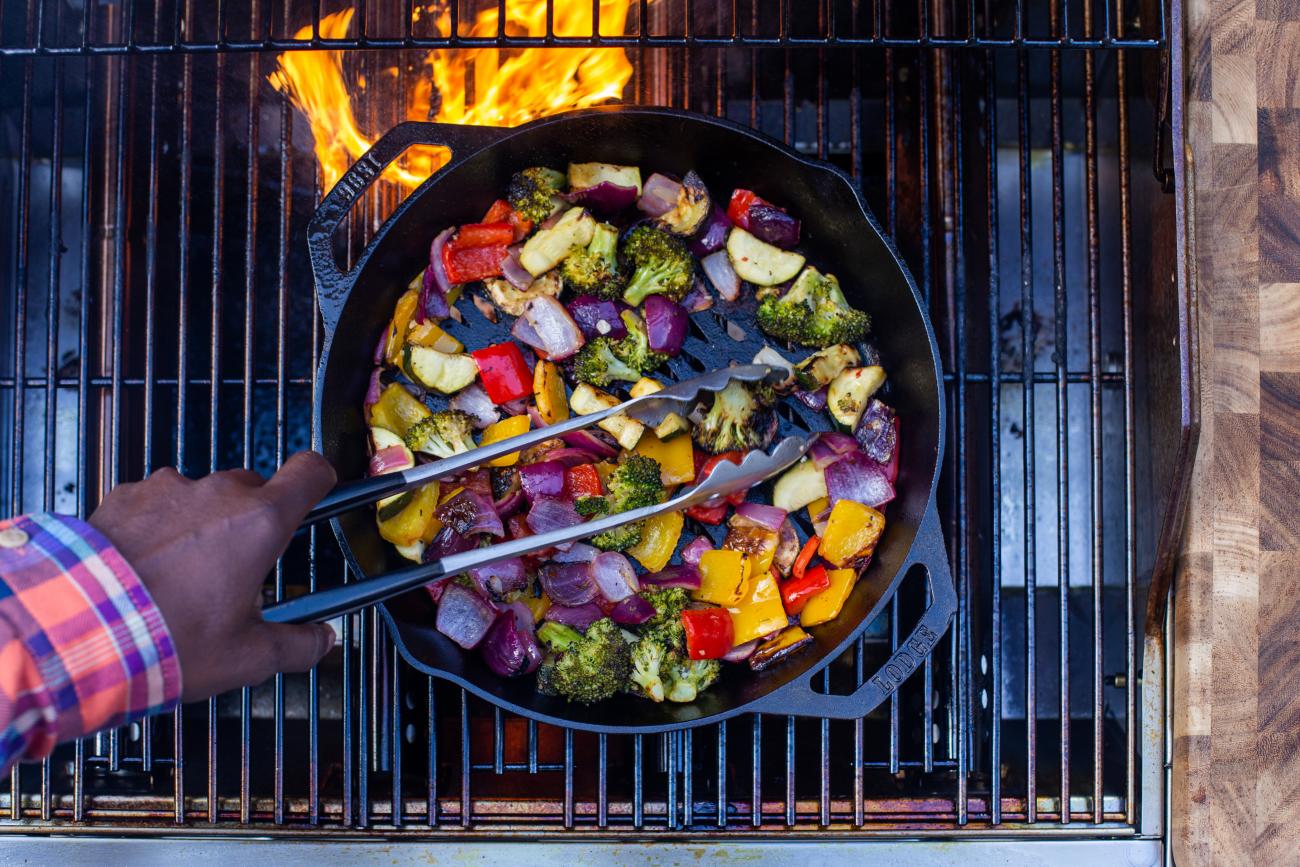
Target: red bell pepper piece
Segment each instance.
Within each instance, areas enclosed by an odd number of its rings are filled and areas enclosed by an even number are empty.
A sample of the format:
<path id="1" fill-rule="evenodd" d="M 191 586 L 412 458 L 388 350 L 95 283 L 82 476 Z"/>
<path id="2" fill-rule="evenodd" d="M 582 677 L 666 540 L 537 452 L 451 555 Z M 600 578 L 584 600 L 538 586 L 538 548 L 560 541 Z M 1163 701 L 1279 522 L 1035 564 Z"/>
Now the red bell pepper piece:
<path id="1" fill-rule="evenodd" d="M 512 207 L 506 199 L 498 199 L 493 203 L 485 214 L 481 221 L 483 223 L 490 223 L 507 222 L 510 214 L 514 211 Z"/>
<path id="2" fill-rule="evenodd" d="M 502 275 L 502 261 L 508 254 L 506 246 L 502 245 L 471 247 L 459 247 L 449 242 L 442 250 L 443 265 L 449 279 L 454 285 Z"/>
<path id="3" fill-rule="evenodd" d="M 697 463 L 696 472 L 696 480 L 701 479 L 707 476 L 719 463 L 726 461 L 736 464 L 740 464 L 746 453 L 739 450 L 734 450 L 710 456 L 700 463 L 701 453 L 697 451 L 695 457 Z M 744 502 L 746 495 L 746 491 L 739 491 L 726 495 L 725 500 L 733 506 Z"/>
<path id="4" fill-rule="evenodd" d="M 506 246 L 513 242 L 513 231 L 508 221 L 502 221 L 468 224 L 460 227 L 449 245 L 456 249 L 495 246 Z"/>
<path id="5" fill-rule="evenodd" d="M 523 397 L 532 393 L 533 374 L 517 345 L 511 341 L 474 350 L 471 354 L 477 363 L 485 389 L 490 399 L 497 405 Z"/>
<path id="6" fill-rule="evenodd" d="M 796 615 L 800 613 L 809 600 L 818 593 L 830 587 L 830 577 L 824 565 L 820 564 L 805 571 L 801 577 L 794 577 L 782 583 L 780 589 L 782 600 L 787 614 Z"/>
<path id="7" fill-rule="evenodd" d="M 730 614 L 724 608 L 686 609 L 681 615 L 689 659 L 705 659 L 720 658 L 732 649 L 734 638 L 734 627 Z"/>
<path id="8" fill-rule="evenodd" d="M 728 506 L 726 501 L 714 506 L 699 504 L 689 507 L 686 511 L 687 516 L 701 523 L 708 525 L 718 525 L 724 520 Z"/>
<path id="9" fill-rule="evenodd" d="M 750 190 L 742 189 L 735 189 L 732 194 L 727 211 L 728 216 L 732 223 L 748 231 L 749 223 L 748 213 L 751 206 L 756 203 L 762 203 L 761 199 Z"/>
<path id="10" fill-rule="evenodd" d="M 565 469 L 564 494 L 571 499 L 582 496 L 599 496 L 603 494 L 603 488 L 599 474 L 593 464 L 583 464 Z"/>
<path id="11" fill-rule="evenodd" d="M 802 578 L 808 565 L 816 553 L 819 547 L 821 539 L 819 535 L 812 535 L 802 548 L 793 564 L 791 571 L 793 578 L 797 579 Z"/>

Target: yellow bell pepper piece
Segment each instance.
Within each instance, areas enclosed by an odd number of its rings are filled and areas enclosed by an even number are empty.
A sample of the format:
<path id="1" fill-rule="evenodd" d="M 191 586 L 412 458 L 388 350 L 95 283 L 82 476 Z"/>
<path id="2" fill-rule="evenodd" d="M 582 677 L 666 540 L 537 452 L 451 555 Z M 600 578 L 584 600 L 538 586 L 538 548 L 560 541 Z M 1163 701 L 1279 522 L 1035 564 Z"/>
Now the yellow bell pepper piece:
<path id="1" fill-rule="evenodd" d="M 407 331 L 418 302 L 418 291 L 412 289 L 404 293 L 395 304 L 393 317 L 390 322 L 385 351 L 385 360 L 388 365 L 396 365 L 400 357 L 406 338 Z"/>
<path id="2" fill-rule="evenodd" d="M 447 354 L 458 354 L 464 351 L 464 345 L 453 336 L 447 333 L 432 321 L 428 320 L 413 327 L 406 336 L 406 342 L 419 346 L 428 347 Z"/>
<path id="3" fill-rule="evenodd" d="M 689 423 L 677 413 L 668 413 L 654 430 L 655 434 L 661 438 L 666 439 L 675 434 L 689 430 Z M 661 383 L 649 377 L 643 377 L 632 385 L 629 391 L 630 396 L 634 398 L 660 391 L 663 387 Z"/>
<path id="4" fill-rule="evenodd" d="M 775 578 L 769 573 L 764 573 L 753 582 L 749 594 L 736 606 L 727 608 L 733 623 L 735 645 L 740 645 L 754 639 L 768 635 L 785 627 L 788 621 Z"/>
<path id="5" fill-rule="evenodd" d="M 670 512 L 654 516 L 645 520 L 642 525 L 641 538 L 637 544 L 629 548 L 626 553 L 632 556 L 649 572 L 658 572 L 667 565 L 675 549 L 684 525 L 684 518 L 681 512 Z"/>
<path id="6" fill-rule="evenodd" d="M 843 567 L 872 553 L 885 525 L 884 515 L 875 509 L 847 499 L 841 499 L 833 506 L 819 549 L 820 556 L 834 566 Z"/>
<path id="7" fill-rule="evenodd" d="M 564 381 L 557 365 L 553 361 L 541 360 L 535 365 L 533 389 L 538 412 L 547 424 L 555 424 L 569 418 L 570 412 Z"/>
<path id="8" fill-rule="evenodd" d="M 694 599 L 722 606 L 735 605 L 745 598 L 748 588 L 751 565 L 750 558 L 740 551 L 719 549 L 703 552 L 698 565 L 702 586 L 692 594 Z"/>
<path id="9" fill-rule="evenodd" d="M 676 435 L 667 439 L 663 439 L 653 432 L 645 432 L 633 452 L 654 460 L 659 464 L 661 479 L 664 485 L 674 485 L 692 481 L 695 477 L 694 451 L 690 435 Z"/>
<path id="10" fill-rule="evenodd" d="M 830 504 L 829 499 L 825 497 L 821 497 L 808 504 L 807 511 L 810 523 L 815 523 L 817 519 L 822 513 L 826 511 Z"/>
<path id="11" fill-rule="evenodd" d="M 398 383 L 391 383 L 384 389 L 379 399 L 370 409 L 370 424 L 387 430 L 400 436 L 404 436 L 409 428 L 419 421 L 431 415 L 430 410 Z"/>
<path id="12" fill-rule="evenodd" d="M 544 593 L 536 597 L 528 597 L 520 600 L 533 614 L 534 622 L 540 624 L 543 617 L 551 605 L 549 598 Z"/>
<path id="13" fill-rule="evenodd" d="M 810 627 L 830 621 L 837 617 L 856 581 L 857 573 L 855 569 L 835 569 L 827 572 L 831 582 L 829 587 L 810 598 L 800 613 L 800 626 Z"/>
<path id="14" fill-rule="evenodd" d="M 489 425 L 484 431 L 479 446 L 484 446 L 526 433 L 530 429 L 531 423 L 530 417 L 526 413 L 515 416 L 511 416 Z M 489 467 L 506 467 L 515 465 L 519 459 L 519 452 L 515 452 L 494 459 L 488 462 Z"/>
<path id="15" fill-rule="evenodd" d="M 423 538 L 430 521 L 436 520 L 435 511 L 438 500 L 438 484 L 434 483 L 415 490 L 412 497 L 397 515 L 385 520 L 378 520 L 379 534 L 386 540 L 398 546 L 405 546 Z"/>

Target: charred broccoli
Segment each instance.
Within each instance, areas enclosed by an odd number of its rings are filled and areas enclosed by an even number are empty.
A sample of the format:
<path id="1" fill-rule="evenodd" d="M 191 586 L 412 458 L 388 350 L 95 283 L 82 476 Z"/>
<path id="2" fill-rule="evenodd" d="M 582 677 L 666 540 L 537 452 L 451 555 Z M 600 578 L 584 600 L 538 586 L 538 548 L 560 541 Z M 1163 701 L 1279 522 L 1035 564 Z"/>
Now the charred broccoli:
<path id="1" fill-rule="evenodd" d="M 583 703 L 593 703 L 613 696 L 627 683 L 632 669 L 630 645 L 619 628 L 610 618 L 604 618 L 592 624 L 584 634 L 549 620 L 538 629 L 537 637 L 554 656 L 544 662 L 538 673 L 538 690 Z"/>
<path id="2" fill-rule="evenodd" d="M 623 294 L 623 301 L 635 307 L 651 294 L 661 294 L 675 301 L 680 300 L 689 292 L 693 282 L 693 260 L 688 250 L 681 240 L 666 232 L 649 226 L 640 226 L 629 233 L 624 242 L 623 255 L 635 270 L 628 282 Z"/>
<path id="3" fill-rule="evenodd" d="M 848 304 L 834 275 L 823 275 L 809 265 L 801 273 L 789 290 L 782 297 L 769 296 L 762 299 L 758 305 L 756 319 L 761 329 L 770 336 L 808 346 L 822 348 L 842 343 L 852 344 L 862 340 L 870 329 L 870 317 L 865 313 L 855 309 Z"/>
<path id="4" fill-rule="evenodd" d="M 604 387 L 617 380 L 634 382 L 663 363 L 667 356 L 650 349 L 644 322 L 632 311 L 625 311 L 621 314 L 628 335 L 616 341 L 608 337 L 597 337 L 587 342 L 575 357 L 573 364 L 573 374 L 576 380 L 600 387 Z"/>
<path id="5" fill-rule="evenodd" d="M 470 416 L 460 410 L 444 410 L 435 413 L 412 426 L 405 435 L 405 442 L 409 449 L 442 458 L 445 458 L 468 451 L 476 446 L 472 438 L 473 423 Z"/>
<path id="6" fill-rule="evenodd" d="M 765 449 L 775 435 L 778 422 L 773 408 L 774 396 L 770 386 L 750 386 L 734 380 L 715 396 L 712 406 L 704 416 L 692 429 L 693 438 L 700 447 L 714 454 L 735 450 Z"/>
<path id="7" fill-rule="evenodd" d="M 669 654 L 663 642 L 654 636 L 643 636 L 631 648 L 631 668 L 630 680 L 646 697 L 656 702 L 663 702 L 666 692 L 661 676 L 661 668 Z"/>
<path id="8" fill-rule="evenodd" d="M 576 250 L 568 255 L 561 264 L 561 272 L 566 286 L 578 292 L 610 300 L 616 300 L 621 297 L 625 281 L 619 269 L 616 253 L 618 233 L 616 229 L 608 224 L 602 223 L 596 226 L 591 242 L 584 248 Z"/>
<path id="9" fill-rule="evenodd" d="M 657 637 L 669 651 L 680 651 L 684 649 L 684 632 L 681 621 L 681 613 L 690 601 L 689 592 L 683 587 L 651 587 L 643 589 L 641 595 L 655 606 L 656 614 L 638 628 L 643 637 Z"/>
<path id="10" fill-rule="evenodd" d="M 543 167 L 530 167 L 513 174 L 508 186 L 507 198 L 511 206 L 520 217 L 534 223 L 539 223 L 556 211 L 561 202 L 557 195 L 565 188 L 566 180 L 564 173 Z"/>
<path id="11" fill-rule="evenodd" d="M 660 676 L 667 689 L 666 697 L 669 701 L 687 703 L 695 700 L 699 692 L 707 688 L 717 680 L 721 671 L 721 665 L 717 659 L 690 660 L 674 654 L 666 660 L 660 669 Z"/>
<path id="12" fill-rule="evenodd" d="M 612 472 L 607 481 L 608 494 L 603 497 L 582 497 L 576 507 L 580 514 L 615 514 L 661 503 L 665 493 L 660 474 L 660 467 L 657 461 L 638 454 L 624 453 L 616 469 Z M 590 543 L 604 550 L 624 550 L 640 542 L 642 522 L 638 521 L 605 531 L 592 537 Z"/>

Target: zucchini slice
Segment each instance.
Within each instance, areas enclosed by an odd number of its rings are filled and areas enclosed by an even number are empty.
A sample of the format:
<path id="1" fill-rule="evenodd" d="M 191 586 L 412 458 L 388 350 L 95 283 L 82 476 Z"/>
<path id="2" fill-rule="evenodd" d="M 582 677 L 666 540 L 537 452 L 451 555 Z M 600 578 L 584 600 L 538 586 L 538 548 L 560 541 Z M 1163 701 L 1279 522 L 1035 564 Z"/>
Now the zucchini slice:
<path id="1" fill-rule="evenodd" d="M 592 163 L 569 163 L 567 171 L 569 187 L 573 190 L 584 190 L 604 182 L 608 182 L 623 187 L 635 187 L 638 197 L 642 191 L 642 181 L 639 167 L 618 165 L 594 162 Z"/>
<path id="2" fill-rule="evenodd" d="M 792 512 L 828 495 L 824 475 L 812 460 L 805 460 L 784 473 L 776 482 L 773 491 L 772 506 Z"/>
<path id="3" fill-rule="evenodd" d="M 426 387 L 447 394 L 451 394 L 469 385 L 478 376 L 478 366 L 473 358 L 466 354 L 447 354 L 431 348 L 408 344 L 404 350 L 405 370 L 415 380 Z"/>
<path id="4" fill-rule="evenodd" d="M 827 405 L 834 419 L 849 430 L 853 429 L 864 410 L 868 401 L 885 381 L 885 372 L 882 366 L 875 365 L 867 367 L 857 367 L 844 370 L 830 383 L 827 396 Z"/>
<path id="5" fill-rule="evenodd" d="M 802 268 L 806 257 L 791 251 L 786 251 L 760 240 L 740 227 L 735 227 L 729 233 L 726 247 L 729 259 L 733 268 L 741 279 L 759 286 L 773 286 L 794 278 Z"/>
<path id="6" fill-rule="evenodd" d="M 597 222 L 584 208 L 575 207 L 570 209 L 550 228 L 540 230 L 526 241 L 520 253 L 520 264 L 535 278 L 556 267 L 575 247 L 584 247 L 591 242 Z"/>

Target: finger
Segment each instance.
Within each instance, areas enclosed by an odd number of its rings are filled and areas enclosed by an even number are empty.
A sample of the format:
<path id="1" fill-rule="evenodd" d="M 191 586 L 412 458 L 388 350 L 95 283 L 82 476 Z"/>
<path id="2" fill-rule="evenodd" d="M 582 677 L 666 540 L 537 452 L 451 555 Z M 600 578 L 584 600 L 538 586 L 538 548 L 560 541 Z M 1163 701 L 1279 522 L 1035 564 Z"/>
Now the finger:
<path id="1" fill-rule="evenodd" d="M 318 452 L 306 451 L 291 456 L 263 488 L 291 525 L 296 526 L 307 513 L 335 485 L 336 475 L 331 465 Z"/>
<path id="2" fill-rule="evenodd" d="M 211 479 L 224 479 L 235 482 L 243 486 L 259 488 L 265 485 L 267 481 L 261 474 L 253 470 L 244 468 L 233 468 L 212 474 Z"/>
<path id="3" fill-rule="evenodd" d="M 263 623 L 254 628 L 254 638 L 248 642 L 252 653 L 253 676 L 260 681 L 277 672 L 300 672 L 308 670 L 322 659 L 333 646 L 336 637 L 333 630 L 328 624 L 295 624 Z"/>

